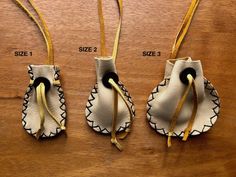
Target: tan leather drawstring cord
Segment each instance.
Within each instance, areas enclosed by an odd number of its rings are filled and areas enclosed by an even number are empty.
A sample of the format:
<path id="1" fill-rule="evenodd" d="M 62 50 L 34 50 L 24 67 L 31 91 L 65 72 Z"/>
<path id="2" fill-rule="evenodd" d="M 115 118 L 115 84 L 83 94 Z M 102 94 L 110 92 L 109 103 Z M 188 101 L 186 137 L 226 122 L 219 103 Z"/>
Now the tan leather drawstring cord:
<path id="1" fill-rule="evenodd" d="M 185 141 L 186 141 L 188 137 L 190 132 L 191 132 L 192 126 L 193 125 L 197 110 L 197 102 L 198 102 L 196 89 L 195 86 L 194 79 L 191 74 L 188 74 L 187 77 L 188 81 L 188 85 L 185 90 L 180 100 L 177 105 L 177 107 L 173 116 L 170 123 L 168 135 L 168 139 L 167 144 L 169 148 L 171 145 L 171 138 L 173 134 L 174 129 L 176 125 L 177 120 L 180 113 L 188 95 L 189 95 L 191 88 L 193 88 L 193 99 L 194 103 L 193 105 L 192 114 L 187 127 L 184 132 L 184 136 L 182 140 Z"/>
<path id="2" fill-rule="evenodd" d="M 192 0 L 191 4 L 185 16 L 183 21 L 177 34 L 175 38 L 175 39 L 170 56 L 171 59 L 175 59 L 177 56 L 179 51 L 180 45 L 181 47 L 182 42 L 185 37 L 187 33 L 193 18 L 195 12 L 200 2 L 200 0 Z"/>
<path id="3" fill-rule="evenodd" d="M 34 4 L 33 0 L 28 0 L 28 1 L 31 5 L 35 11 L 39 18 L 42 24 L 42 27 L 39 22 L 33 14 L 29 11 L 27 7 L 23 5 L 23 3 L 19 0 L 15 0 L 18 6 L 23 9 L 23 10 L 33 21 L 36 24 L 43 36 L 47 47 L 48 56 L 45 64 L 54 65 L 54 55 L 53 46 L 50 34 L 48 28 L 44 19 L 43 19 L 42 15 L 39 11 Z"/>
<path id="4" fill-rule="evenodd" d="M 131 127 L 132 121 L 132 111 L 123 93 L 118 84 L 111 78 L 108 81 L 112 87 L 114 97 L 113 108 L 112 130 L 111 133 L 111 141 L 119 150 L 123 149 L 119 142 L 118 142 L 116 134 L 116 123 L 118 111 L 118 95 L 120 96 L 126 105 L 129 111 L 130 122 L 130 126 L 128 127 Z M 101 46 L 101 55 L 102 57 L 106 57 L 107 55 L 105 37 L 105 29 L 103 13 L 102 8 L 102 0 L 98 0 L 98 10 L 100 26 Z M 119 9 L 119 21 L 114 43 L 112 55 L 113 60 L 115 61 L 117 56 L 119 44 L 120 34 L 122 22 L 123 10 L 122 0 L 117 0 L 118 5 Z M 124 139 L 130 131 L 130 128 L 127 128 L 123 134 L 119 134 L 118 137 L 120 139 Z"/>
<path id="5" fill-rule="evenodd" d="M 171 120 L 169 127 L 168 137 L 167 144 L 169 148 L 171 145 L 171 140 L 178 117 L 181 111 L 185 101 L 190 92 L 192 87 L 193 93 L 193 107 L 191 117 L 188 123 L 187 127 L 184 131 L 184 135 L 182 139 L 184 141 L 186 141 L 188 137 L 191 132 L 195 117 L 197 112 L 198 102 L 197 93 L 194 79 L 191 74 L 188 74 L 187 77 L 188 81 L 188 85 L 185 90 L 180 100 L 177 105 L 175 112 Z M 200 0 L 192 0 L 191 4 L 186 14 L 175 39 L 172 49 L 170 57 L 171 59 L 175 59 L 177 57 L 179 49 L 181 45 L 183 40 L 185 37 L 187 33 L 193 18 L 195 12 L 199 4 Z"/>

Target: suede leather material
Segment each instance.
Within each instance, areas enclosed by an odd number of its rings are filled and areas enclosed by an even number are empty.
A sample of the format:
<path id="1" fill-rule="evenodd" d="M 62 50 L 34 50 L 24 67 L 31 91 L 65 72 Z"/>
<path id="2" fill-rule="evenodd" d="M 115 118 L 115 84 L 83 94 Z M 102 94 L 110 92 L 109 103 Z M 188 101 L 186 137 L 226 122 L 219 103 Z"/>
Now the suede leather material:
<path id="1" fill-rule="evenodd" d="M 57 86 L 53 85 L 53 80 L 59 80 L 60 75 L 58 67 L 53 65 L 30 65 L 28 68 L 28 72 L 32 81 L 39 77 L 44 77 L 48 79 L 50 83 L 50 88 L 46 95 L 48 106 L 51 111 L 56 117 L 59 122 L 63 125 L 65 125 L 66 119 L 66 108 L 64 95 L 61 86 Z M 36 94 L 36 89 L 30 84 L 27 89 L 24 99 L 22 115 L 22 122 L 23 126 L 29 134 L 35 135 L 40 127 L 40 123 L 39 108 L 37 103 Z M 61 130 L 55 121 L 53 120 L 45 109 L 45 116 L 44 129 L 41 137 L 52 137 L 59 133 Z"/>
<path id="2" fill-rule="evenodd" d="M 112 57 L 100 58 L 97 57 L 96 59 L 95 57 L 96 65 L 97 83 L 94 88 L 89 97 L 87 104 L 85 113 L 88 124 L 96 131 L 102 133 L 110 133 L 112 129 L 113 107 L 113 90 L 105 87 L 102 82 L 103 75 L 109 72 L 113 72 L 117 73 L 114 61 Z M 117 118 L 116 131 L 122 131 L 130 125 L 129 111 L 124 102 L 120 96 L 118 96 L 118 114 Z M 120 81 L 119 80 L 119 84 L 123 91 L 123 92 L 127 99 L 130 107 L 132 107 L 133 113 L 133 117 L 134 115 L 134 109 L 132 101 L 128 93 L 128 92 Z"/>
<path id="3" fill-rule="evenodd" d="M 201 62 L 198 60 L 193 62 L 191 58 L 188 58 L 188 60 L 178 60 L 173 64 L 170 59 L 167 61 L 164 80 L 155 88 L 149 98 L 147 107 L 148 109 L 147 117 L 151 126 L 158 132 L 162 134 L 167 134 L 171 120 L 177 106 L 178 102 L 181 98 L 184 91 L 186 87 L 181 81 L 179 77 L 180 73 L 185 69 L 189 67 L 193 68 L 196 72 L 195 84 L 198 97 L 198 108 L 196 116 L 194 122 L 192 130 L 191 135 L 196 135 L 209 130 L 213 125 L 218 117 L 220 105 L 218 94 L 217 92 L 207 79 L 204 78 L 202 68 Z M 183 132 L 187 126 L 189 120 L 191 116 L 193 104 L 193 94 L 191 89 L 190 93 L 187 98 L 184 104 L 177 121 L 174 131 L 174 136 L 183 136 Z"/>

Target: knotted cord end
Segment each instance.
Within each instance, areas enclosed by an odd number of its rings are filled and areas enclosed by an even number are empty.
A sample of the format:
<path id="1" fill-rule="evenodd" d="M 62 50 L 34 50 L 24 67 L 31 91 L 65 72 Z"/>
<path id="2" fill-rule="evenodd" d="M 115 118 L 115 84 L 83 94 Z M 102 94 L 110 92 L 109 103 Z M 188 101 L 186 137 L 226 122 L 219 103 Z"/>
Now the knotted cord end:
<path id="1" fill-rule="evenodd" d="M 60 128 L 63 132 L 64 131 L 66 130 L 66 127 L 63 125 L 61 125 Z"/>
<path id="2" fill-rule="evenodd" d="M 56 86 L 60 86 L 61 85 L 60 80 L 53 80 L 53 85 Z"/>
<path id="3" fill-rule="evenodd" d="M 29 85 L 33 85 L 34 84 L 34 80 L 30 79 Z"/>
<path id="4" fill-rule="evenodd" d="M 122 151 L 123 149 L 122 145 L 118 142 L 116 138 L 112 138 L 111 141 L 111 143 L 115 145 L 119 151 Z"/>

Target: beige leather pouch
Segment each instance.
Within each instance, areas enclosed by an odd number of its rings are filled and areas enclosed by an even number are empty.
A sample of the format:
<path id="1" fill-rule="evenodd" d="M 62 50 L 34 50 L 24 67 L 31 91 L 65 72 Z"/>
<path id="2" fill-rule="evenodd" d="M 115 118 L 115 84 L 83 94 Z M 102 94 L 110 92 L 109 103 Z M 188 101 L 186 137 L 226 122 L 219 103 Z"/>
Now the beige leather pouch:
<path id="1" fill-rule="evenodd" d="M 218 117 L 220 107 L 220 103 L 218 94 L 211 82 L 204 77 L 200 60 L 193 61 L 190 57 L 186 60 L 179 59 L 175 61 L 173 60 L 167 60 L 164 79 L 157 87 L 155 87 L 148 99 L 147 110 L 147 118 L 152 128 L 153 128 L 159 133 L 166 135 L 168 135 L 170 123 L 173 116 L 175 112 L 177 105 L 183 94 L 187 86 L 181 81 L 180 77 L 182 72 L 187 70 L 191 68 L 196 71 L 195 82 L 198 102 L 197 111 L 194 121 L 192 129 L 189 135 L 199 135 L 200 133 L 208 131 L 213 125 L 216 121 Z M 193 105 L 193 90 L 191 90 L 188 95 L 179 115 L 174 129 L 173 136 L 184 137 L 184 131 L 188 125 L 192 113 Z"/>
<path id="2" fill-rule="evenodd" d="M 28 73 L 30 77 L 30 83 L 25 94 L 24 98 L 22 114 L 22 120 L 23 128 L 30 134 L 34 136 L 38 139 L 40 138 L 53 137 L 63 130 L 65 130 L 66 114 L 66 109 L 64 96 L 62 88 L 61 89 L 59 67 L 54 65 L 54 50 L 52 40 L 48 28 L 44 19 L 42 15 L 35 5 L 33 0 L 28 1 L 28 3 L 31 7 L 30 9 L 20 0 L 16 0 L 15 2 L 27 15 L 36 25 L 41 33 L 43 37 L 46 44 L 47 50 L 47 57 L 45 65 L 28 65 Z"/>
<path id="3" fill-rule="evenodd" d="M 103 13 L 102 4 L 104 3 L 100 0 L 98 2 L 98 10 L 100 26 L 100 31 L 101 57 L 95 57 L 97 82 L 91 92 L 87 103 L 85 112 L 87 123 L 91 127 L 96 131 L 100 133 L 107 134 L 111 134 L 111 143 L 115 145 L 119 150 L 123 149 L 121 145 L 118 141 L 118 139 L 123 139 L 129 134 L 130 130 L 135 113 L 134 109 L 134 105 L 130 96 L 128 92 L 125 87 L 119 79 L 116 69 L 115 65 L 115 61 L 117 56 L 122 22 L 123 11 L 122 0 L 116 0 L 118 6 L 119 12 L 119 21 L 114 43 L 113 48 L 112 56 L 109 57 L 107 54 L 105 34 L 105 29 Z"/>
<path id="4" fill-rule="evenodd" d="M 25 94 L 24 98 L 22 114 L 22 123 L 24 128 L 28 133 L 38 137 L 46 138 L 44 137 L 52 137 L 58 134 L 62 129 L 64 130 L 66 119 L 66 109 L 65 100 L 62 88 L 60 82 L 60 71 L 58 66 L 50 65 L 29 65 L 28 71 L 30 78 L 30 83 Z M 41 82 L 44 86 L 44 91 L 38 89 Z M 45 103 L 43 99 L 43 97 L 45 97 Z"/>
<path id="5" fill-rule="evenodd" d="M 89 125 L 96 131 L 102 133 L 111 133 L 112 128 L 113 106 L 113 89 L 105 87 L 102 81 L 103 77 L 108 73 L 113 73 L 111 72 L 117 73 L 114 61 L 111 56 L 107 58 L 95 58 L 96 64 L 96 68 L 97 82 L 91 92 L 87 103 L 85 112 L 87 121 Z M 118 96 L 118 110 L 116 124 L 116 131 L 120 132 L 126 130 L 130 125 L 130 120 L 129 111 L 127 107 L 121 97 L 122 96 Z M 119 81 L 118 84 L 120 88 L 123 92 L 129 105 L 132 110 L 132 117 L 134 117 L 134 105 L 130 96 L 124 85 Z"/>
<path id="6" fill-rule="evenodd" d="M 200 60 L 193 60 L 189 57 L 181 58 L 177 58 L 180 47 L 187 33 L 197 8 L 201 0 L 192 0 L 191 4 L 185 16 L 178 32 L 175 38 L 169 60 L 167 60 L 166 64 L 164 80 L 154 89 L 148 99 L 147 108 L 147 118 L 151 127 L 157 131 L 157 132 L 168 136 L 167 143 L 169 148 L 171 145 L 171 137 L 174 136 L 182 137 L 183 142 L 187 140 L 190 135 L 198 135 L 209 130 L 217 120 L 220 108 L 220 103 L 218 94 L 211 82 L 204 77 L 202 66 Z"/>

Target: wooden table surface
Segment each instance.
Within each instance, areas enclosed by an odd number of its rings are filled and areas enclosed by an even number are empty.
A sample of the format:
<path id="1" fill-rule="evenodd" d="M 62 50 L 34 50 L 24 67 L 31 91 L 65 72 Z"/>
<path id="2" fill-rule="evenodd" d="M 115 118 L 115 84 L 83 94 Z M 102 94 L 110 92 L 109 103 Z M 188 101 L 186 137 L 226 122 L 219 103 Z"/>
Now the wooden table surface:
<path id="1" fill-rule="evenodd" d="M 174 138 L 172 148 L 166 148 L 166 138 L 156 133 L 149 125 L 146 119 L 146 101 L 151 91 L 163 78 L 165 62 L 169 55 L 173 41 L 183 17 L 190 4 L 190 0 L 141 1 L 137 0 L 124 0 L 124 18 L 119 53 L 116 64 L 120 78 L 131 94 L 136 106 L 136 118 L 133 125 L 132 133 L 122 143 L 125 151 L 119 152 L 110 142 L 110 136 L 104 136 L 96 133 L 86 124 L 84 111 L 89 94 L 95 82 L 95 64 L 94 57 L 99 55 L 99 51 L 94 53 L 79 53 L 79 47 L 84 46 L 99 47 L 100 40 L 97 10 L 97 1 L 93 0 L 48 1 L 44 0 L 36 0 L 36 4 L 43 14 L 52 35 L 55 51 L 55 63 L 60 66 L 67 105 L 68 116 L 67 127 L 67 136 L 62 134 L 54 139 L 38 141 L 26 133 L 22 127 L 21 121 L 22 99 L 29 81 L 27 70 L 28 64 L 42 64 L 47 56 L 44 42 L 40 33 L 31 20 L 16 6 L 12 0 L 0 0 L 0 128 L 0 176 L 22 176 L 26 177 L 61 176 L 65 177 L 88 176 L 119 176 L 196 177 L 236 177 L 236 140 L 234 135 L 236 127 L 236 106 L 235 102 L 236 96 L 236 57 L 236 6 L 234 0 L 205 0 L 201 2 L 189 32 L 178 56 L 190 56 L 194 59 L 201 59 L 205 75 L 216 87 L 221 97 L 221 110 L 220 117 L 213 128 L 209 132 L 190 139 L 186 143 Z M 109 52 L 111 52 L 118 18 L 116 1 L 104 0 L 104 8 L 107 40 Z M 151 57 L 145 57 L 141 54 L 147 50 L 161 51 L 161 56 Z M 19 50 L 31 51 L 34 56 L 22 57 L 16 57 L 14 52 Z"/>

